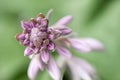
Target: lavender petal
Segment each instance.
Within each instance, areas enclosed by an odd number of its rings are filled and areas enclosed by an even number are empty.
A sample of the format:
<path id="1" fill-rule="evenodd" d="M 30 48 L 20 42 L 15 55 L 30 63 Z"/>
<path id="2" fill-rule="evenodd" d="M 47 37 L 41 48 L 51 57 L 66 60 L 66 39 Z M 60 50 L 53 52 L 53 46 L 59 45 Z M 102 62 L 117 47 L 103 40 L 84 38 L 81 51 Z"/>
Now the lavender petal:
<path id="1" fill-rule="evenodd" d="M 85 41 L 80 39 L 68 39 L 70 42 L 71 47 L 83 53 L 86 53 L 91 51 L 91 49 Z"/>
<path id="2" fill-rule="evenodd" d="M 71 43 L 71 47 L 72 47 L 77 50 L 84 53 L 88 53 L 87 52 L 99 50 L 100 52 L 100 50 L 104 50 L 104 48 L 103 44 L 98 41 L 98 40 L 90 38 L 85 38 L 83 39 L 69 39 L 70 43 Z"/>
<path id="3" fill-rule="evenodd" d="M 24 56 L 28 56 L 32 54 L 34 52 L 28 47 L 27 46 L 24 52 Z"/>
<path id="4" fill-rule="evenodd" d="M 71 52 L 67 49 L 63 47 L 59 46 L 55 47 L 57 48 L 57 52 L 61 55 L 67 58 L 71 58 L 72 56 Z"/>
<path id="5" fill-rule="evenodd" d="M 68 25 L 72 20 L 74 18 L 70 15 L 68 15 L 64 17 L 59 20 L 56 24 L 64 25 Z"/>
<path id="6" fill-rule="evenodd" d="M 48 63 L 50 57 L 50 53 L 47 51 L 42 51 L 41 56 L 42 61 L 46 64 Z"/>
<path id="7" fill-rule="evenodd" d="M 36 58 L 33 58 L 30 63 L 28 70 L 28 76 L 30 80 L 35 80 L 35 76 L 36 77 L 39 70 L 38 61 Z"/>
<path id="8" fill-rule="evenodd" d="M 92 66 L 85 61 L 80 59 L 76 57 L 72 57 L 71 60 L 67 60 L 67 63 L 70 69 L 70 70 L 72 73 L 73 80 L 78 80 L 82 79 L 87 80 L 93 80 L 91 76 L 95 76 L 94 72 L 95 74 L 95 71 Z M 74 67 L 74 68 L 73 69 L 73 67 Z"/>
<path id="9" fill-rule="evenodd" d="M 49 73 L 54 80 L 61 80 L 61 74 L 60 70 L 58 66 L 52 57 L 50 57 L 50 60 L 47 67 Z"/>
<path id="10" fill-rule="evenodd" d="M 99 51 L 104 50 L 104 45 L 99 41 L 95 39 L 91 38 L 84 38 L 83 40 L 85 41 L 92 50 L 98 50 Z"/>

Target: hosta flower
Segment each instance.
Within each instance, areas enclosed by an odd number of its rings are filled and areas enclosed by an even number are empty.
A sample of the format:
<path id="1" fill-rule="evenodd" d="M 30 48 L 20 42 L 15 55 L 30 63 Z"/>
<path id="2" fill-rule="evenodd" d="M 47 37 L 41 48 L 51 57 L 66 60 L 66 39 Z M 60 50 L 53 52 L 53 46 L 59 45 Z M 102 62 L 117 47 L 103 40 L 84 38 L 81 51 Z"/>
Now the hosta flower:
<path id="1" fill-rule="evenodd" d="M 72 18 L 73 17 L 69 15 L 64 17 L 57 21 L 54 25 L 50 26 L 49 25 L 49 21 L 51 13 L 51 11 L 49 11 L 47 15 L 47 16 L 42 15 L 44 14 L 39 14 L 37 18 L 31 18 L 31 20 L 29 21 L 22 21 L 21 23 L 23 31 L 22 33 L 17 35 L 16 38 L 22 45 L 26 46 L 24 53 L 25 56 L 29 56 L 31 60 L 31 62 L 28 71 L 28 75 L 31 80 L 34 80 L 38 72 L 39 71 L 43 71 L 41 70 L 47 69 L 51 76 L 54 80 L 60 80 L 61 78 L 61 74 L 60 70 L 55 61 L 52 57 L 52 52 L 56 51 L 61 55 L 69 59 L 73 56 L 72 55 L 70 51 L 67 49 L 71 47 L 81 52 L 89 52 L 93 50 L 99 50 L 103 49 L 103 45 L 98 41 L 94 39 L 90 38 L 82 39 L 72 38 L 68 38 L 67 35 L 71 34 L 72 30 L 66 26 L 71 22 Z"/>

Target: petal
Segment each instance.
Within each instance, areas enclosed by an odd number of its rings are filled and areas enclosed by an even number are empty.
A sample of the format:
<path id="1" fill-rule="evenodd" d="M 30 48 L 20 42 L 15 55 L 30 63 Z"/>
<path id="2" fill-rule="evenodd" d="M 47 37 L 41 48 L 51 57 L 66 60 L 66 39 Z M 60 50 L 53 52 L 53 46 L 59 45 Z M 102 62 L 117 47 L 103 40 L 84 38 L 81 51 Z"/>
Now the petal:
<path id="1" fill-rule="evenodd" d="M 80 59 L 76 57 L 72 57 L 71 60 L 67 60 L 68 68 L 69 66 L 71 73 L 72 71 L 73 79 L 76 80 L 81 80 L 79 79 L 88 80 L 93 80 L 91 76 L 95 76 L 94 72 L 95 74 L 95 71 L 92 66 L 85 61 Z M 74 67 L 74 68 L 73 69 L 73 67 Z"/>
<path id="2" fill-rule="evenodd" d="M 37 57 L 39 61 L 38 65 L 41 71 L 42 70 L 43 71 L 45 67 L 45 65 L 42 60 L 40 56 L 40 54 L 38 54 Z"/>
<path id="3" fill-rule="evenodd" d="M 91 38 L 86 38 L 84 39 L 83 39 L 89 46 L 92 50 L 104 50 L 104 45 L 102 43 L 95 39 Z"/>
<path id="4" fill-rule="evenodd" d="M 33 53 L 32 49 L 31 49 L 28 47 L 27 46 L 24 52 L 24 56 L 28 56 L 32 54 Z"/>
<path id="5" fill-rule="evenodd" d="M 52 57 L 50 57 L 50 60 L 47 67 L 49 73 L 54 80 L 61 80 L 61 74 L 60 70 L 58 66 Z"/>
<path id="6" fill-rule="evenodd" d="M 82 67 L 80 68 L 82 68 L 90 75 L 95 75 L 96 73 L 96 72 L 92 65 L 91 65 L 86 61 L 82 59 L 75 57 L 73 57 L 72 60 L 74 62 L 80 66 Z"/>
<path id="7" fill-rule="evenodd" d="M 59 46 L 57 46 L 57 52 L 61 55 L 66 57 L 67 58 L 71 58 L 72 56 L 71 52 L 67 49 L 63 47 Z"/>
<path id="8" fill-rule="evenodd" d="M 85 38 L 83 39 L 69 39 L 70 43 L 71 43 L 71 47 L 72 47 L 77 50 L 81 52 L 88 53 L 86 52 L 94 51 L 99 50 L 97 51 L 104 50 L 104 48 L 103 44 L 98 41 L 98 40 L 90 38 Z"/>
<path id="9" fill-rule="evenodd" d="M 68 15 L 64 17 L 59 20 L 56 24 L 64 25 L 68 25 L 72 20 L 74 18 L 70 15 Z"/>
<path id="10" fill-rule="evenodd" d="M 53 25 L 53 31 L 55 32 L 56 31 L 63 35 L 67 35 L 71 33 L 73 31 L 71 29 L 64 25 Z"/>
<path id="11" fill-rule="evenodd" d="M 62 33 L 62 35 L 67 35 L 71 33 L 72 31 L 70 28 L 64 27 L 59 29 Z"/>
<path id="12" fill-rule="evenodd" d="M 50 56 L 50 53 L 47 51 L 43 51 L 41 54 L 41 58 L 44 63 L 47 64 L 49 60 Z"/>
<path id="13" fill-rule="evenodd" d="M 35 80 L 35 78 L 37 75 L 37 74 L 39 70 L 38 61 L 35 57 L 31 60 L 28 70 L 28 76 L 30 80 Z"/>
<path id="14" fill-rule="evenodd" d="M 81 52 L 86 53 L 91 51 L 91 49 L 87 43 L 83 40 L 79 39 L 67 39 L 70 41 L 71 47 Z"/>

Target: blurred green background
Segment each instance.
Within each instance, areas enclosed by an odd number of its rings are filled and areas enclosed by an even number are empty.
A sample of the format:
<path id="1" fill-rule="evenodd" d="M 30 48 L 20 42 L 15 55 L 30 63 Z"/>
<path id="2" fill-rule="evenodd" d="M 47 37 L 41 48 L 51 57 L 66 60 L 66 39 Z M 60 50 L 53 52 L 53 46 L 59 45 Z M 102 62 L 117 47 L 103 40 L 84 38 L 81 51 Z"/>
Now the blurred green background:
<path id="1" fill-rule="evenodd" d="M 32 17 L 36 17 L 40 12 L 46 14 L 49 9 L 53 8 L 55 10 L 54 11 L 51 18 L 50 24 L 52 24 L 60 18 L 64 16 L 69 14 L 73 15 L 74 19 L 72 23 L 69 25 L 73 30 L 74 31 L 78 33 L 79 37 L 93 37 L 98 39 L 105 45 L 106 49 L 106 51 L 102 53 L 100 52 L 92 52 L 89 54 L 77 54 L 78 52 L 73 51 L 73 55 L 74 54 L 81 57 L 85 59 L 93 65 L 96 69 L 100 78 L 100 80 L 120 80 L 120 48 L 120 18 L 120 0 L 0 0 L 0 80 L 28 80 L 27 75 L 27 70 L 29 63 L 30 60 L 26 57 L 23 56 L 24 48 L 26 48 L 22 46 L 16 41 L 14 36 L 22 31 L 20 23 L 21 20 L 27 20 Z M 37 78 L 37 80 L 52 80 L 46 71 L 40 74 Z"/>

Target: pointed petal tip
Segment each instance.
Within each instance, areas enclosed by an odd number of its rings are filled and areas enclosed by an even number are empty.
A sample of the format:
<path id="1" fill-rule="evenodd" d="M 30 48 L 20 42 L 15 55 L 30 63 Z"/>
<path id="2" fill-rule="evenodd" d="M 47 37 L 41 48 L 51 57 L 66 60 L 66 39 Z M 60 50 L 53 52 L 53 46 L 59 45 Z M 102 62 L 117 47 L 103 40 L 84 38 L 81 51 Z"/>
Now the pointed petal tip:
<path id="1" fill-rule="evenodd" d="M 99 51 L 104 51 L 105 49 L 105 47 L 99 40 L 91 38 L 85 38 L 87 39 L 83 39 L 87 42 L 85 43 L 89 43 L 88 44 L 92 50 Z"/>
<path id="2" fill-rule="evenodd" d="M 68 15 L 60 19 L 57 23 L 58 24 L 63 25 L 67 25 L 72 21 L 73 17 L 70 15 Z"/>
<path id="3" fill-rule="evenodd" d="M 32 54 L 33 52 L 29 47 L 25 47 L 27 48 L 24 50 L 24 56 L 28 56 Z"/>

